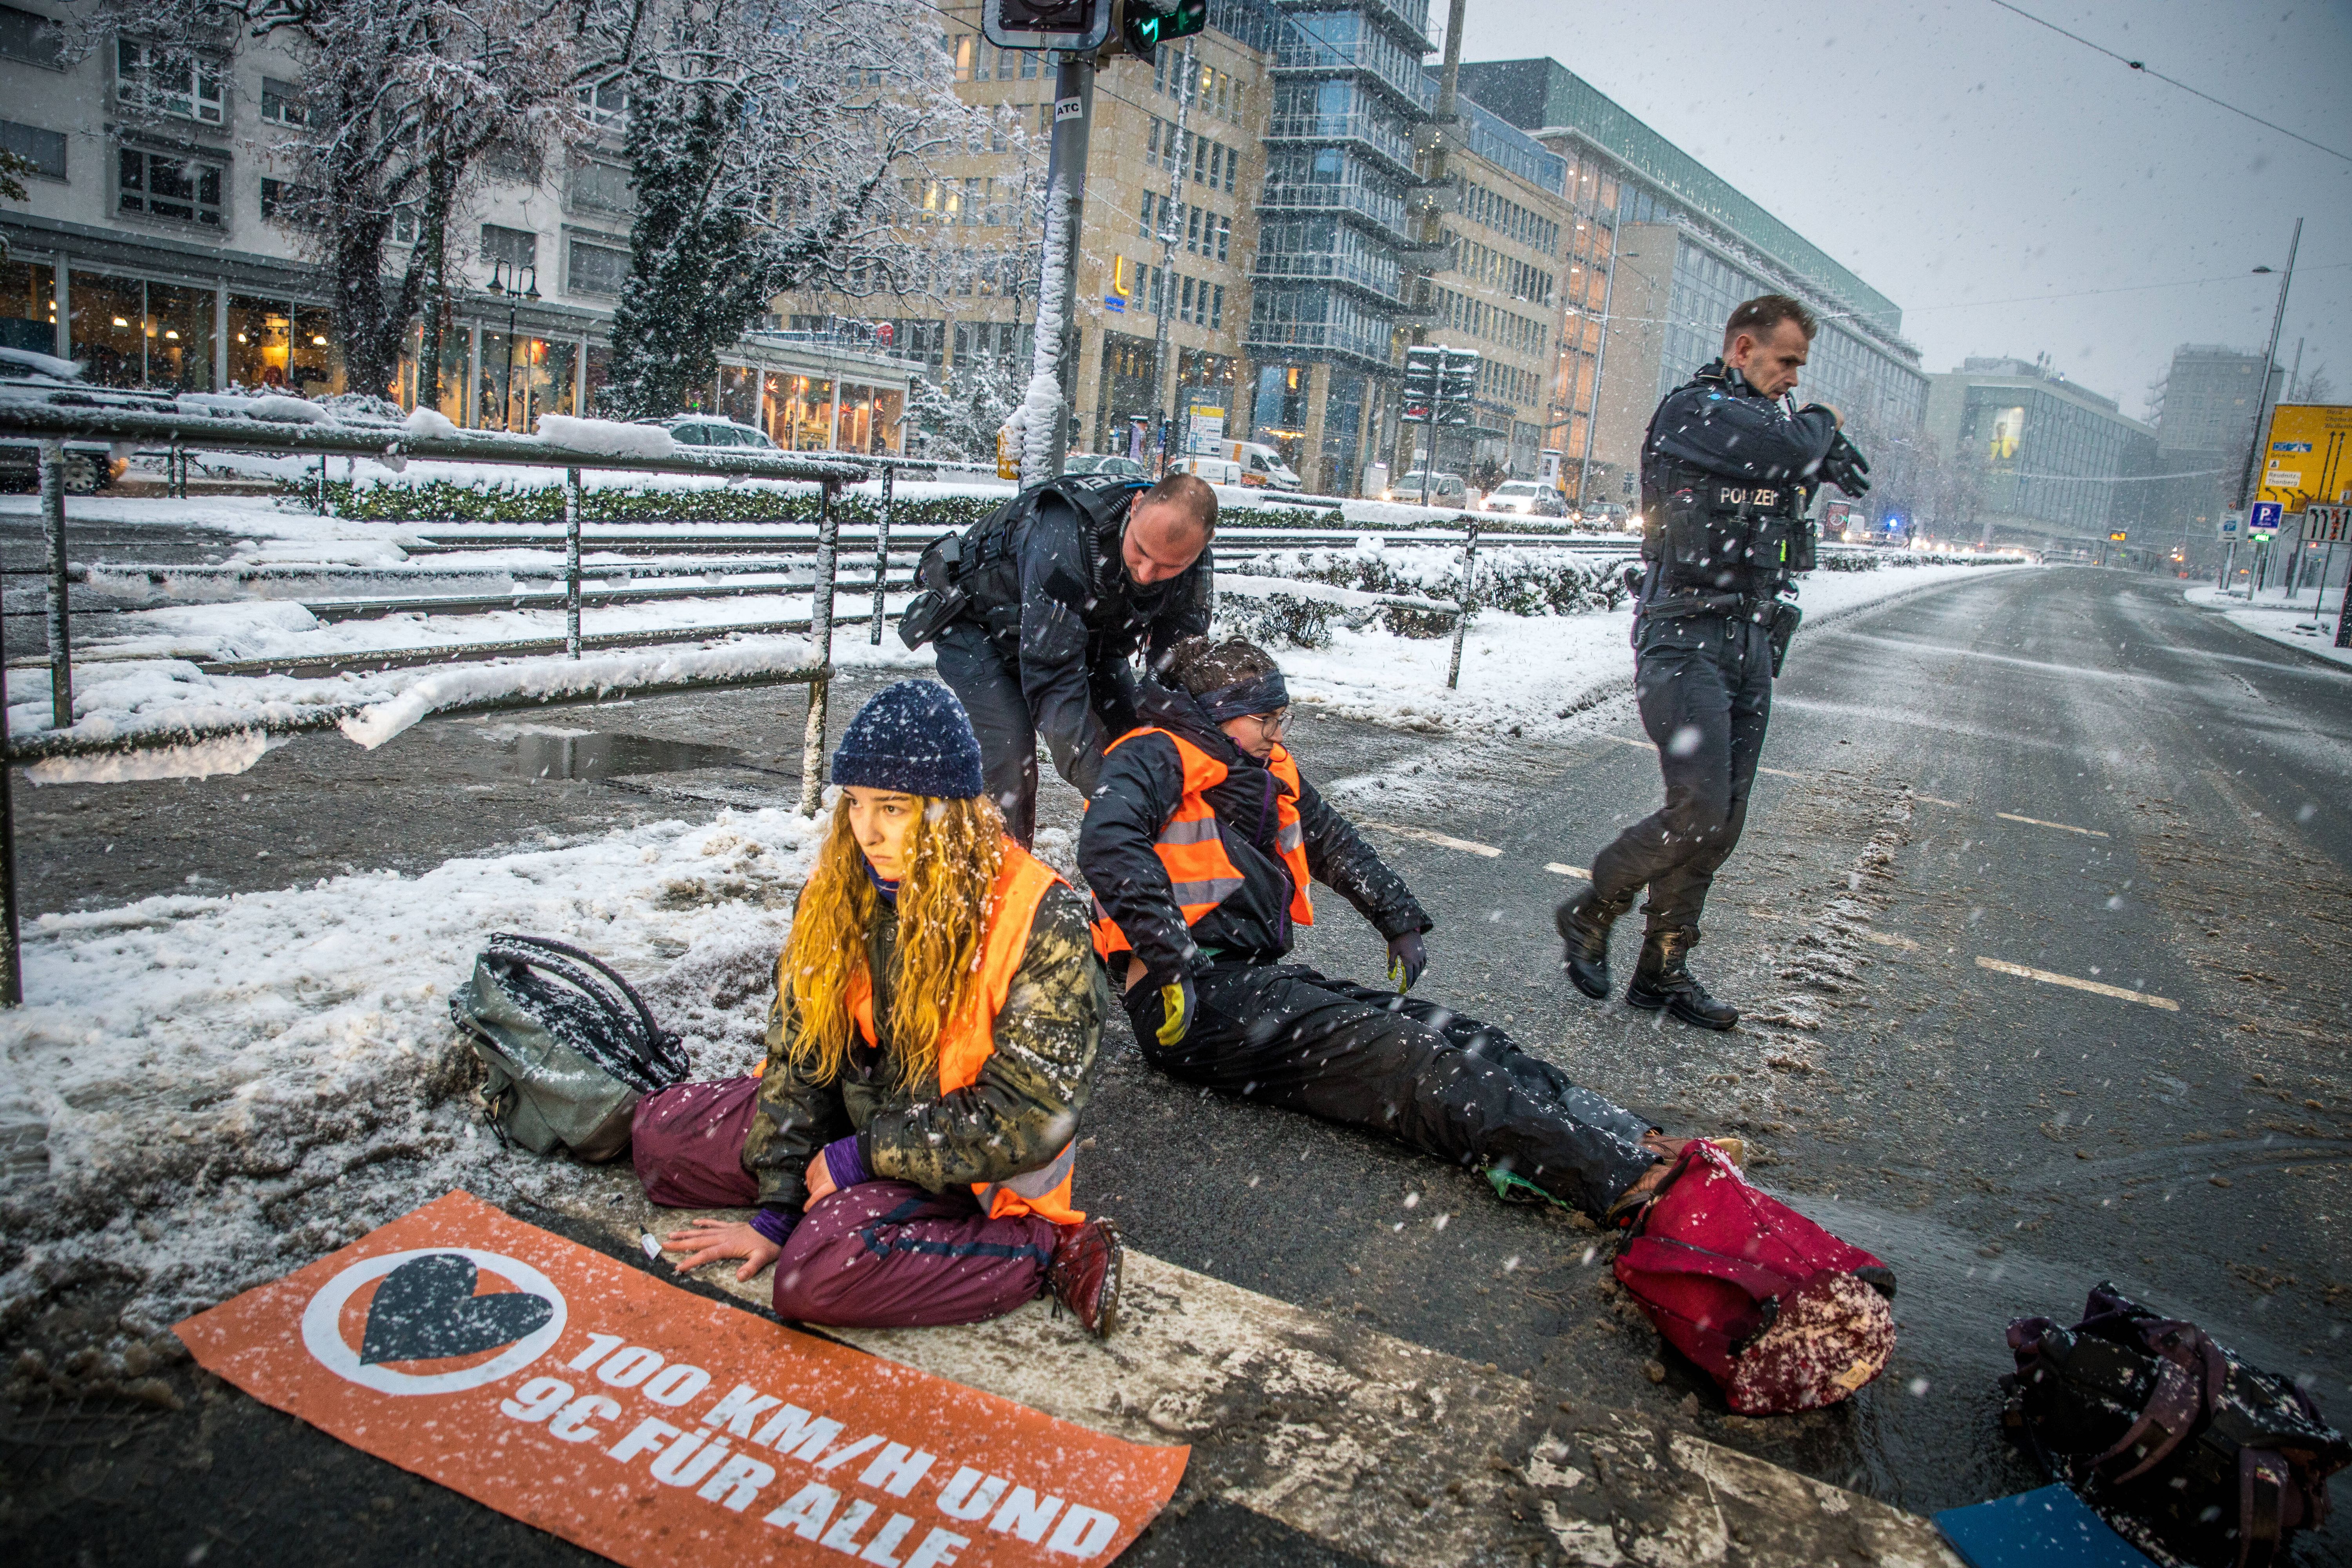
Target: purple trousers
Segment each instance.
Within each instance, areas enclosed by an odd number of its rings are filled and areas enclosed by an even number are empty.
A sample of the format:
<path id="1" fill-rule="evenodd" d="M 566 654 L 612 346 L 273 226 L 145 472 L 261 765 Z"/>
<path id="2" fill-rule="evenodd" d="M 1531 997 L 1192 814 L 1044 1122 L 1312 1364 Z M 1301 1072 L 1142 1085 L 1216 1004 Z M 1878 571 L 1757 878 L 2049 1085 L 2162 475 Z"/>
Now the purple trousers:
<path id="1" fill-rule="evenodd" d="M 1055 1238 L 1053 1224 L 1030 1215 L 994 1220 L 982 1214 L 967 1187 L 933 1194 L 911 1184 L 878 1179 L 835 1192 L 808 1210 L 788 1239 L 773 1271 L 775 1311 L 782 1319 L 843 1327 L 917 1327 L 975 1322 L 1000 1316 L 1043 1293 Z M 758 1184 L 741 1163 L 741 1152 L 757 1102 L 757 1078 L 677 1085 L 641 1100 L 633 1119 L 633 1163 L 650 1200 L 664 1206 L 709 1208 L 756 1206 Z"/>

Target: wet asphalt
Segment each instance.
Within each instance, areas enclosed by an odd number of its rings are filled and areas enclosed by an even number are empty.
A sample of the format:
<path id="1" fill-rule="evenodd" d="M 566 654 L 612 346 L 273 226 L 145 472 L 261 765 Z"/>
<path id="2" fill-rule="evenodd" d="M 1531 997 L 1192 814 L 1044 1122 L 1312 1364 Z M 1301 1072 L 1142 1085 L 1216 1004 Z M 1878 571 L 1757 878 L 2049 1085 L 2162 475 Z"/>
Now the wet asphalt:
<path id="1" fill-rule="evenodd" d="M 1559 973 L 1549 910 L 1601 842 L 1657 804 L 1655 763 L 1623 698 L 1548 740 L 1418 735 L 1303 715 L 1291 738 L 1305 768 L 1352 816 L 1489 845 L 1492 858 L 1367 828 L 1438 921 L 1424 991 L 1505 1026 L 1580 1079 L 1679 1132 L 1736 1131 L 1749 1142 L 1753 1176 L 1896 1268 L 1899 1350 L 1888 1374 L 1844 1407 L 1763 1422 L 1726 1415 L 1707 1381 L 1622 1313 L 1596 1237 L 1564 1216 L 1497 1204 L 1480 1180 L 1360 1134 L 1200 1096 L 1150 1073 L 1118 1023 L 1092 1110 L 1078 1201 L 1118 1216 L 1134 1246 L 1190 1268 L 1533 1380 L 1559 1395 L 1624 1407 L 1924 1511 L 2034 1485 L 1997 1431 L 2006 1321 L 2037 1312 L 2071 1321 L 2099 1279 L 2200 1323 L 2253 1362 L 2303 1378 L 2326 1413 L 2352 1413 L 2352 1253 L 2343 1239 L 2352 1196 L 2352 678 L 2185 605 L 2173 581 L 2068 568 L 1987 574 L 1808 629 L 1782 682 L 1746 840 L 1719 877 L 1694 968 L 1749 1019 L 1718 1036 L 1578 996 Z M 794 798 L 803 695 L 784 689 L 666 699 L 510 721 L 427 722 L 372 754 L 327 737 L 294 742 L 236 780 L 32 790 L 18 783 L 18 846 L 29 910 L 110 905 L 161 890 L 265 888 L 366 867 L 411 866 L 634 821 Z M 101 1427 L 68 1477 L 102 1507 L 18 1518 L 32 1561 L 179 1562 L 205 1531 L 239 1560 L 578 1562 L 584 1555 L 337 1444 L 228 1390 L 193 1388 L 190 1412 Z M 1147 1533 L 1135 1562 L 1332 1562 L 1318 1545 L 1240 1510 L 1203 1504 Z M 1298 956 L 1337 973 L 1375 972 L 1379 939 L 1328 895 Z M 1986 968 L 1981 959 L 2121 989 L 2176 1008 Z M 2343 1527 L 2302 1549 L 2306 1563 L 2352 1561 Z M 1076 799 L 1049 784 L 1044 823 L 1068 831 Z M 876 680 L 837 683 L 834 730 Z M 1637 943 L 1631 921 L 1616 944 L 1622 976 Z"/>

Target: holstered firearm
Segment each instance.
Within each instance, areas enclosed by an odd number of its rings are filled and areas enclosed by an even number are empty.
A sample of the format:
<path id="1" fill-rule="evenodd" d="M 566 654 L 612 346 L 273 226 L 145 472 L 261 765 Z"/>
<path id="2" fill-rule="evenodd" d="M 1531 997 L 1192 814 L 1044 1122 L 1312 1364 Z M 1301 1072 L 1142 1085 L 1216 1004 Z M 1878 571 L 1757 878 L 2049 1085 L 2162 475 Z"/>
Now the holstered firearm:
<path id="1" fill-rule="evenodd" d="M 1767 632 L 1771 654 L 1771 672 L 1775 680 L 1780 677 L 1790 643 L 1802 618 L 1802 612 L 1795 604 L 1783 600 L 1774 600 L 1771 605 L 1771 619 Z"/>
<path id="2" fill-rule="evenodd" d="M 898 636 L 910 651 L 931 640 L 970 604 L 970 596 L 957 581 L 964 544 L 961 534 L 949 534 L 929 545 L 919 559 L 915 575 L 921 586 L 902 611 L 898 620 Z"/>

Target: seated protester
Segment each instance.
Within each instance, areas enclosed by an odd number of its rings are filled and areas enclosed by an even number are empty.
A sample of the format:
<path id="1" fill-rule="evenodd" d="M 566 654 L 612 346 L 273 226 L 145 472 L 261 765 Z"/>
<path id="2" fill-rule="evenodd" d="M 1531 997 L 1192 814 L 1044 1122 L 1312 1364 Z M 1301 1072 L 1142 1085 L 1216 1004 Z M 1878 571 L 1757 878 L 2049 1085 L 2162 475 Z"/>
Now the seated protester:
<path id="1" fill-rule="evenodd" d="M 748 1224 L 704 1217 L 665 1238 L 683 1269 L 735 1258 L 746 1281 L 772 1263 L 778 1316 L 836 1326 L 921 1326 L 976 1321 L 1000 1315 L 1049 1290 L 1097 1338 L 1114 1326 L 1123 1254 L 1116 1226 L 1071 1207 L 1076 1121 L 1090 1093 L 1107 996 L 1080 895 L 1006 837 L 999 809 L 984 796 L 980 749 L 961 706 L 944 686 L 912 679 L 882 689 L 857 712 L 833 759 L 831 778 L 842 793 L 781 957 L 761 1075 L 673 1088 L 646 1097 L 634 1115 L 633 1159 L 650 1198 L 667 1206 L 760 1206 Z"/>
<path id="2" fill-rule="evenodd" d="M 1125 1003 L 1145 1060 L 1187 1083 L 1390 1134 L 1420 1150 L 1483 1171 L 1501 1197 L 1578 1207 L 1597 1219 L 1626 1217 L 1656 1185 L 1684 1144 L 1520 1050 L 1500 1028 L 1405 994 L 1423 971 L 1429 920 L 1399 878 L 1303 777 L 1282 742 L 1289 700 L 1276 660 L 1248 641 L 1193 638 L 1176 647 L 1161 680 L 1143 684 L 1140 727 L 1110 747 L 1082 830 L 1078 862 L 1096 896 L 1095 942 L 1125 986 Z M 1295 926 L 1313 923 L 1309 878 L 1342 895 L 1388 940 L 1394 988 L 1376 990 L 1286 962 Z M 1737 1140 L 1714 1141 L 1738 1159 Z"/>

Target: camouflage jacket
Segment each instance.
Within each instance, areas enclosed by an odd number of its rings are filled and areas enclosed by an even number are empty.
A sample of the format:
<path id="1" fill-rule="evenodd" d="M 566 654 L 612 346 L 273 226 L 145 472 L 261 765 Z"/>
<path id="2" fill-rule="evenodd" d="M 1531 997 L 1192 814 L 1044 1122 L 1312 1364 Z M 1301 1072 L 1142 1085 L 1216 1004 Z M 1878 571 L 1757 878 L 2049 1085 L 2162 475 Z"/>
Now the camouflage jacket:
<path id="1" fill-rule="evenodd" d="M 1092 950 L 1087 901 L 1067 886 L 1056 884 L 1039 906 L 1023 958 L 994 1025 L 993 1051 L 973 1084 L 942 1097 L 934 1069 L 921 1083 L 904 1085 L 890 1041 L 853 1047 L 847 1071 L 835 1081 L 821 1081 L 793 1067 L 789 1054 L 799 1026 L 793 999 L 780 987 L 767 1025 L 767 1062 L 741 1162 L 760 1184 L 761 1206 L 798 1212 L 806 1200 L 805 1168 L 826 1143 L 856 1132 L 866 1168 L 874 1178 L 902 1180 L 936 1193 L 954 1184 L 999 1181 L 1041 1167 L 1059 1152 L 1090 1095 L 1108 994 L 1104 973 Z M 868 938 L 869 973 L 876 977 L 875 1018 L 887 1036 L 897 931 L 896 912 L 884 903 Z"/>

